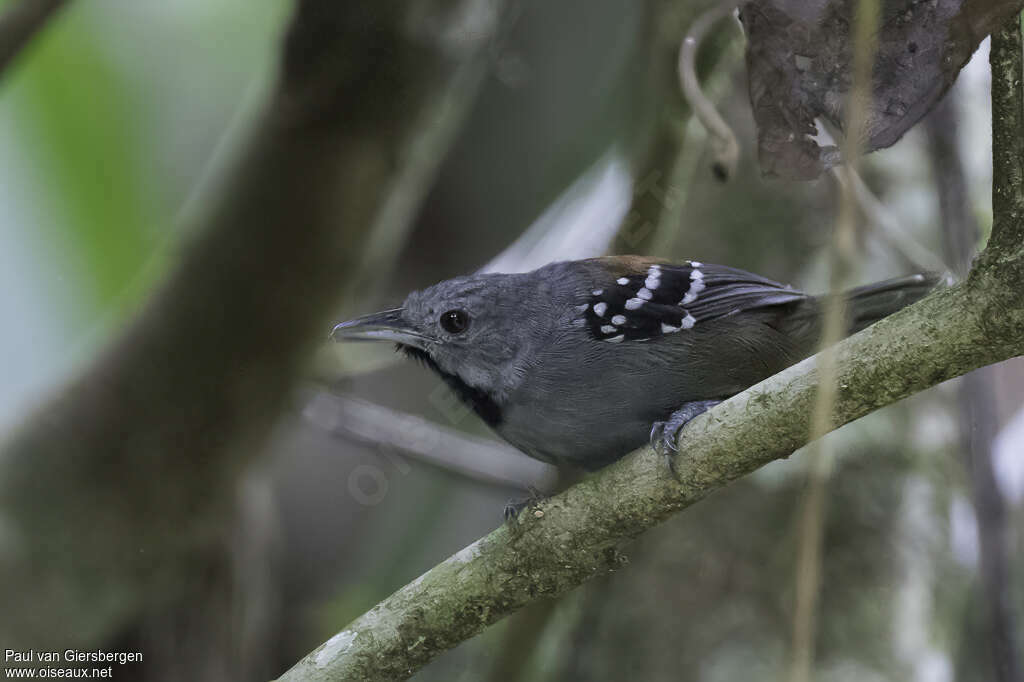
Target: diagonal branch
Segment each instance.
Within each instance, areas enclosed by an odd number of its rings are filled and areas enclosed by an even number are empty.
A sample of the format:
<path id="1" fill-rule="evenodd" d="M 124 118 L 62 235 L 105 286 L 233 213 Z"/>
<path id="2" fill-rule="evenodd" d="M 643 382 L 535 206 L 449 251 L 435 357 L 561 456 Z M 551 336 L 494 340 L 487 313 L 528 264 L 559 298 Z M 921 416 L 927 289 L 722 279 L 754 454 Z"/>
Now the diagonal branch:
<path id="1" fill-rule="evenodd" d="M 648 450 L 639 451 L 539 506 L 542 516 L 522 514 L 520 528 L 499 528 L 407 585 L 354 622 L 283 676 L 281 680 L 378 679 L 403 679 L 441 652 L 481 631 L 485 626 L 539 598 L 556 596 L 597 575 L 616 569 L 622 562 L 621 546 L 627 541 L 717 489 L 771 461 L 785 457 L 806 443 L 818 380 L 816 358 L 811 358 L 727 401 L 692 422 L 683 432 L 676 464 L 682 484 L 675 483 L 658 456 Z M 974 286 L 962 285 L 940 292 L 838 345 L 838 392 L 831 426 L 837 427 L 902 398 L 983 365 L 1024 353 L 1024 311 L 1019 307 L 996 326 L 988 314 L 988 298 Z M 1017 272 L 1024 272 L 1024 264 L 1016 262 Z"/>
<path id="2" fill-rule="evenodd" d="M 11 64 L 25 47 L 46 24 L 51 17 L 66 4 L 66 0 L 22 0 L 8 9 L 0 17 L 0 77 L 2 77 Z"/>
<path id="3" fill-rule="evenodd" d="M 521 514 L 516 527 L 500 527 L 403 587 L 303 659 L 280 679 L 294 681 L 346 679 L 385 680 L 406 678 L 443 651 L 480 632 L 486 626 L 540 598 L 560 595 L 594 576 L 616 569 L 625 561 L 620 548 L 640 533 L 734 480 L 774 460 L 785 457 L 806 443 L 819 376 L 816 356 L 798 364 L 719 405 L 684 428 L 676 462 L 680 483 L 671 478 L 659 457 L 645 448 L 539 505 L 534 514 Z M 1024 252 L 1024 186 L 1021 172 L 1021 60 L 1017 21 L 993 44 L 993 147 L 996 151 L 994 199 L 995 220 L 989 248 L 966 282 L 943 290 L 848 339 L 835 347 L 837 392 L 830 424 L 835 428 L 903 398 L 971 370 L 1024 353 Z M 1017 39 L 1015 50 L 999 48 L 1010 33 Z"/>
<path id="4" fill-rule="evenodd" d="M 305 418 L 332 434 L 388 454 L 408 456 L 480 482 L 522 490 L 532 487 L 548 490 L 558 477 L 555 468 L 530 458 L 510 445 L 488 438 L 476 437 L 411 414 L 405 413 L 350 396 L 319 392 L 308 400 L 302 410 Z"/>

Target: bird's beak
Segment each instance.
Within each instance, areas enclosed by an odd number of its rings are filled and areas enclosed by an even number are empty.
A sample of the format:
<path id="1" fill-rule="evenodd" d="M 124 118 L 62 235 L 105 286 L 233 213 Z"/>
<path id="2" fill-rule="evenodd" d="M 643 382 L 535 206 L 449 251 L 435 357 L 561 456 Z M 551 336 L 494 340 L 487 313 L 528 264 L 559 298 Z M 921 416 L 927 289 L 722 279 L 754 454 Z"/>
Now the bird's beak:
<path id="1" fill-rule="evenodd" d="M 402 317 L 403 308 L 398 308 L 361 316 L 338 324 L 332 330 L 330 338 L 336 341 L 357 340 L 364 340 L 387 341 L 418 348 L 423 348 L 431 339 L 412 328 Z"/>

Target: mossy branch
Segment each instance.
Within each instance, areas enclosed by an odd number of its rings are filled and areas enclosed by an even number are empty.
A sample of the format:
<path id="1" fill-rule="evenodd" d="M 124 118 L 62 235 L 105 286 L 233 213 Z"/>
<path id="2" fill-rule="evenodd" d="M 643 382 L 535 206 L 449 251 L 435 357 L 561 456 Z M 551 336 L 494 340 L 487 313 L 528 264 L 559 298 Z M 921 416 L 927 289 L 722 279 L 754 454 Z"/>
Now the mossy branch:
<path id="1" fill-rule="evenodd" d="M 676 465 L 681 481 L 673 480 L 660 458 L 647 448 L 634 453 L 575 486 L 521 514 L 516 526 L 498 528 L 394 593 L 299 662 L 280 679 L 290 681 L 406 679 L 434 657 L 536 599 L 560 595 L 595 576 L 621 567 L 625 560 L 622 550 L 627 541 L 728 483 L 776 459 L 785 458 L 807 442 L 818 381 L 817 357 L 800 363 L 725 402 L 695 420 L 682 431 Z M 841 343 L 836 347 L 838 388 L 831 421 L 833 429 L 910 395 L 977 368 L 1024 353 L 1024 184 L 1022 180 L 1022 79 L 1019 23 L 1016 19 L 993 39 L 994 228 L 988 247 L 966 282 L 944 289 Z"/>

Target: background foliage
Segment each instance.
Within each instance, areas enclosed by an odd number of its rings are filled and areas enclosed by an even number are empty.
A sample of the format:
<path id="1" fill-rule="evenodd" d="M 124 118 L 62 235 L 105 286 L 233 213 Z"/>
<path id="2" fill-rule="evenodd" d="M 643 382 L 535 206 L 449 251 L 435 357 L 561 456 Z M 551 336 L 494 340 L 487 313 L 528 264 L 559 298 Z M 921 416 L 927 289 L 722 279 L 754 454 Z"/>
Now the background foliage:
<path id="1" fill-rule="evenodd" d="M 713 178 L 707 137 L 686 115 L 669 58 L 696 11 L 670 13 L 667 3 L 601 0 L 585 3 L 524 3 L 510 34 L 494 48 L 493 65 L 464 129 L 445 161 L 407 243 L 396 245 L 399 267 L 337 311 L 339 318 L 397 302 L 410 289 L 484 266 L 532 224 L 566 237 L 541 255 L 550 259 L 602 247 L 572 225 L 607 233 L 608 250 L 728 263 L 818 292 L 827 286 L 821 269 L 838 195 L 828 176 L 803 185 L 762 178 L 737 29 L 720 26 L 700 55 L 707 88 L 737 132 L 742 151 L 736 177 L 724 184 Z M 0 85 L 0 365 L 0 423 L 14 424 L 121 328 L 166 270 L 200 187 L 242 136 L 272 79 L 289 2 L 237 0 L 94 0 L 73 4 L 33 43 Z M 305 393 L 279 425 L 259 464 L 225 498 L 236 499 L 222 546 L 180 577 L 172 599 L 104 637 L 103 646 L 148 652 L 138 679 L 265 679 L 275 675 L 383 597 L 495 526 L 514 487 L 480 483 L 390 449 L 342 438 L 308 415 Z M 629 568 L 588 584 L 557 604 L 535 605 L 438 659 L 417 678 L 475 680 L 757 679 L 778 675 L 788 656 L 799 513 L 807 463 L 800 453 L 726 489 L 647 535 L 629 552 Z M 817 665 L 818 679 L 994 680 L 978 565 L 978 540 L 965 442 L 980 419 L 962 420 L 955 385 L 946 384 L 832 434 L 838 454 L 827 503 Z M 960 163 L 966 175 L 963 202 L 986 233 L 991 217 L 986 53 L 984 44 L 938 111 L 893 147 L 868 157 L 865 179 L 904 228 L 936 252 L 943 252 L 940 182 Z M 428 373 L 371 350 L 345 365 L 327 348 L 308 369 L 308 388 L 352 394 L 477 435 L 487 433 Z M 1024 365 L 1017 361 L 998 366 L 983 384 L 990 393 L 990 453 L 1010 514 L 1010 609 L 1021 613 L 1021 499 L 1024 494 Z M 861 230 L 861 282 L 906 273 L 909 268 L 873 230 Z M 954 158 L 936 156 L 942 132 L 954 141 Z"/>

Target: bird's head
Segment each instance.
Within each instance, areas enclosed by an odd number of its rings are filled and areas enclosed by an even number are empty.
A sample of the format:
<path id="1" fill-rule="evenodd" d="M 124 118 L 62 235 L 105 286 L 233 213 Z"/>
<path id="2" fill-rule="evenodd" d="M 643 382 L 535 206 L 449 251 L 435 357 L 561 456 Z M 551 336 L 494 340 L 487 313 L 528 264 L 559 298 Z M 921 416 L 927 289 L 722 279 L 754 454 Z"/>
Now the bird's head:
<path id="1" fill-rule="evenodd" d="M 480 274 L 450 279 L 409 295 L 401 307 L 359 317 L 336 325 L 331 335 L 334 340 L 380 340 L 394 342 L 406 353 L 423 361 L 472 401 L 465 391 L 478 392 L 499 404 L 519 382 L 525 369 L 524 361 L 543 334 L 542 329 L 551 317 L 551 298 L 543 296 L 536 277 L 525 274 Z"/>

